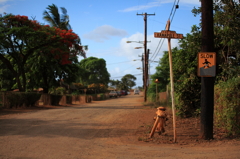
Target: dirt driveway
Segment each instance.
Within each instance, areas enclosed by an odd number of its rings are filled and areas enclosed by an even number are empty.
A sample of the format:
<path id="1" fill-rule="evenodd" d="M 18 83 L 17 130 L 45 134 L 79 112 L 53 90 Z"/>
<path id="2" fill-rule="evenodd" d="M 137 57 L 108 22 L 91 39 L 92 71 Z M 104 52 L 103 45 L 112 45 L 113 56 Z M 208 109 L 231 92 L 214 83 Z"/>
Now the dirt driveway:
<path id="1" fill-rule="evenodd" d="M 137 158 L 140 159 L 144 158 L 148 159 L 163 158 L 172 159 L 177 158 L 192 159 L 196 158 L 225 159 L 240 159 L 240 140 L 236 139 L 232 140 L 201 141 L 197 139 L 196 131 L 198 131 L 197 120 L 193 122 L 194 126 L 188 126 L 188 121 L 184 120 L 178 121 L 183 124 L 177 128 L 178 138 L 178 143 L 171 143 L 172 139 L 171 130 L 171 119 L 167 122 L 166 133 L 161 135 L 155 134 L 152 140 L 147 139 L 148 131 L 151 127 L 153 123 L 152 119 L 155 115 L 156 110 L 142 105 L 143 99 L 143 95 L 128 95 L 123 97 L 110 99 L 103 101 L 96 101 L 83 105 L 76 105 L 61 107 L 54 107 L 36 108 L 25 110 L 0 111 L 0 159 L 133 159 Z"/>

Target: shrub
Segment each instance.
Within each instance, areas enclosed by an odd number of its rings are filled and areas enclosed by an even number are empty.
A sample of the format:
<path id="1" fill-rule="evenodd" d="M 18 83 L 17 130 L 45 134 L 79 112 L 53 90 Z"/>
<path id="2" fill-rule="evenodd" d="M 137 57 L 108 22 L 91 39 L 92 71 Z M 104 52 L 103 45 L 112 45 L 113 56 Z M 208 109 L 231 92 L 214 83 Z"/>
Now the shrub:
<path id="1" fill-rule="evenodd" d="M 229 80 L 226 82 L 221 82 L 217 85 L 215 87 L 215 104 L 214 117 L 215 125 L 220 128 L 224 129 L 228 134 L 229 135 L 239 135 L 240 133 L 240 119 L 239 115 L 240 107 L 240 95 L 239 91 L 240 87 L 240 78 L 238 77 L 239 78 L 234 78 Z"/>
<path id="2" fill-rule="evenodd" d="M 51 105 L 56 105 L 54 106 L 59 105 L 59 103 L 62 97 L 62 95 L 56 95 L 52 94 L 50 95 L 51 101 Z"/>
<path id="3" fill-rule="evenodd" d="M 7 102 L 6 103 L 7 105 L 5 106 L 9 108 L 16 107 L 20 107 L 25 106 L 27 107 L 34 106 L 36 102 L 40 99 L 41 95 L 41 94 L 30 92 L 8 92 L 6 95 Z"/>
<path id="4" fill-rule="evenodd" d="M 49 92 L 49 94 L 60 95 L 62 95 L 66 94 L 66 89 L 63 87 L 58 87 L 56 88 L 51 88 Z"/>

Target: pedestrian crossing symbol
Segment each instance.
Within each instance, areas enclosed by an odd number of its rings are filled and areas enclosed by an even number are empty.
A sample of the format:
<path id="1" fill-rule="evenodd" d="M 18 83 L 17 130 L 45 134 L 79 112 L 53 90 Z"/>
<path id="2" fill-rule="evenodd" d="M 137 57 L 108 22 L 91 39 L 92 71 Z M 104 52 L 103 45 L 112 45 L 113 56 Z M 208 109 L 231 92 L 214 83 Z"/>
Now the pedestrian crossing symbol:
<path id="1" fill-rule="evenodd" d="M 198 76 L 201 77 L 215 77 L 216 75 L 216 53 L 214 52 L 202 52 L 198 53 Z"/>

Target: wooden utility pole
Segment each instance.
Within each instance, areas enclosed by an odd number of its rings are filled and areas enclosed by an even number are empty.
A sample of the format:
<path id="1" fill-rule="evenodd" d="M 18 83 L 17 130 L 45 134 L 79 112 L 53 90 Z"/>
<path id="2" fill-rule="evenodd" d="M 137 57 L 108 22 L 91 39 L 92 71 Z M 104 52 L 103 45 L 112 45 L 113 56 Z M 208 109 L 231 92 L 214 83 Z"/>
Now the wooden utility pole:
<path id="1" fill-rule="evenodd" d="M 143 89 L 144 87 L 145 79 L 144 75 L 145 77 L 144 73 L 144 69 L 145 71 L 144 66 L 144 55 L 142 53 L 142 60 L 141 58 L 142 63 L 142 67 L 143 77 L 142 76 L 143 84 Z"/>
<path id="2" fill-rule="evenodd" d="M 213 123 L 214 103 L 214 85 L 215 77 L 201 77 L 201 115 L 200 134 L 200 138 L 208 140 L 213 138 Z M 213 35 L 214 37 L 213 22 L 213 0 L 201 0 L 201 4 L 202 16 L 201 14 L 202 22 L 202 44 L 201 51 L 204 52 L 213 52 L 214 50 L 214 42 Z"/>
<path id="3" fill-rule="evenodd" d="M 144 17 L 144 67 L 145 65 L 144 70 L 144 78 L 145 76 L 144 81 L 144 102 L 148 101 L 147 100 L 147 89 L 148 73 L 148 59 L 147 44 L 147 16 L 156 15 L 154 14 L 148 14 L 146 13 L 142 14 L 138 14 L 137 12 L 137 15 L 143 15 Z"/>

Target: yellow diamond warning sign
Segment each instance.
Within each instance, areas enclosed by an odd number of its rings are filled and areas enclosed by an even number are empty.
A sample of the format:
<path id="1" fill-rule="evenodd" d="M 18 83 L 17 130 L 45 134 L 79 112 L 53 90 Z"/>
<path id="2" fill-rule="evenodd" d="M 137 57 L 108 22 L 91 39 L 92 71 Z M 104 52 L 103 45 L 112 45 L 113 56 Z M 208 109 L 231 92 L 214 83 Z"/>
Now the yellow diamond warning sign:
<path id="1" fill-rule="evenodd" d="M 203 77 L 215 77 L 216 75 L 216 53 L 214 52 L 202 52 L 198 53 L 198 76 Z"/>

